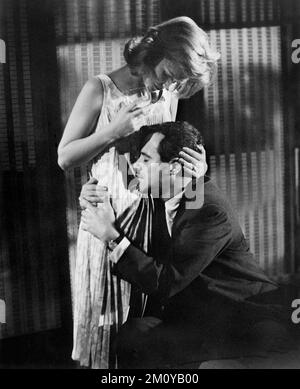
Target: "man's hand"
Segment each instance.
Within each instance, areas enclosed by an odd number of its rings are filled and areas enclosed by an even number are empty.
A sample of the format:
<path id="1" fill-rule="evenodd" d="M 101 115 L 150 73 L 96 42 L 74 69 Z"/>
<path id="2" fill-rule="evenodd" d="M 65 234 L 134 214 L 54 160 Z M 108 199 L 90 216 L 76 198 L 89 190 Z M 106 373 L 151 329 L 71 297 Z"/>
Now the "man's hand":
<path id="1" fill-rule="evenodd" d="M 96 206 L 98 202 L 99 203 L 103 203 L 104 199 L 107 195 L 107 187 L 98 185 L 98 181 L 96 178 L 92 177 L 87 183 L 83 185 L 80 195 L 79 199 L 81 208 L 85 208 L 84 204 L 82 200 L 86 200 L 90 203 Z"/>
<path id="2" fill-rule="evenodd" d="M 114 224 L 115 220 L 115 216 L 113 208 L 112 208 L 108 194 L 103 200 L 103 203 L 98 208 L 92 205 L 84 199 L 81 200 L 84 208 L 81 214 L 82 227 L 84 231 L 87 231 L 102 241 L 105 242 L 116 239 L 119 235 L 118 231 L 115 228 Z"/>

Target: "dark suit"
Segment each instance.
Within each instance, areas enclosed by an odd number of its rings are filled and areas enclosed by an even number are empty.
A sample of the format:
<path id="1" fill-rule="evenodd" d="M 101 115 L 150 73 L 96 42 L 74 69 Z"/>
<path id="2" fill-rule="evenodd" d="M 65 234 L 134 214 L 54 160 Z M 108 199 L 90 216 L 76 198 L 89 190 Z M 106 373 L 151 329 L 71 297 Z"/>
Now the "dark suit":
<path id="1" fill-rule="evenodd" d="M 237 219 L 231 207 L 217 187 L 206 177 L 204 187 L 204 203 L 199 209 L 187 209 L 187 199 L 182 197 L 172 228 L 172 238 L 168 234 L 161 201 L 157 199 L 153 227 L 153 247 L 151 255 L 146 254 L 132 244 L 127 249 L 117 264 L 116 269 L 120 276 L 151 296 L 147 314 L 158 319 L 152 319 L 151 329 L 156 327 L 155 338 L 159 336 L 157 328 L 176 328 L 177 338 L 179 328 L 185 328 L 185 332 L 193 333 L 192 328 L 198 332 L 214 334 L 237 333 L 243 326 L 243 330 L 262 320 L 281 320 L 283 313 L 282 308 L 267 304 L 261 304 L 260 298 L 277 289 L 276 284 L 267 277 L 259 267 L 250 251 Z"/>

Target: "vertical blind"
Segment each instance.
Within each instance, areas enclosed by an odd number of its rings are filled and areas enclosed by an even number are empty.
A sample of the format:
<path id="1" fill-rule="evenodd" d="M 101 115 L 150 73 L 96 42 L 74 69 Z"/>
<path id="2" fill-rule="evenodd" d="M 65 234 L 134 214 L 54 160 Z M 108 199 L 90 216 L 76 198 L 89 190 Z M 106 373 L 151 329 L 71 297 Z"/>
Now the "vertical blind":
<path id="1" fill-rule="evenodd" d="M 197 21 L 199 25 L 205 29 L 221 28 L 248 27 L 252 25 L 259 26 L 263 26 L 279 24 L 281 19 L 281 15 L 280 4 L 283 0 L 187 0 L 161 0 L 161 12 L 163 20 L 182 15 L 188 16 Z M 296 7 L 297 0 L 284 0 L 284 4 L 294 2 Z"/>
<path id="2" fill-rule="evenodd" d="M 219 185 L 230 198 L 239 215 L 240 221 L 252 249 L 263 268 L 271 275 L 282 275 L 285 271 L 284 256 L 285 252 L 284 219 L 284 155 L 282 89 L 281 80 L 281 60 L 280 27 L 260 27 L 254 28 L 210 30 L 209 36 L 212 43 L 222 54 L 215 83 L 205 91 L 205 104 L 207 136 L 212 138 L 214 153 L 210 158 L 211 175 L 215 178 Z"/>

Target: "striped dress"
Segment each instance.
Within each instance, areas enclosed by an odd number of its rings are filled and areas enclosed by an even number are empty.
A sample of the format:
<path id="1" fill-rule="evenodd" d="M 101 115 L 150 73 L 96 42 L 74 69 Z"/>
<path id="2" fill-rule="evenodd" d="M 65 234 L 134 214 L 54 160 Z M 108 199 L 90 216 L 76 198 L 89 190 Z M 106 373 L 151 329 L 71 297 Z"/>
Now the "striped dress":
<path id="1" fill-rule="evenodd" d="M 120 326 L 126 321 L 129 309 L 130 293 L 130 284 L 112 274 L 112 266 L 106 246 L 101 241 L 82 229 L 80 225 L 78 234 L 74 284 L 74 300 L 73 315 L 74 321 L 72 358 L 80 362 L 81 366 L 96 368 L 107 368 L 116 367 L 115 357 L 110 351 L 110 345 Z M 121 164 L 125 157 L 120 155 L 115 147 L 111 147 L 93 160 L 90 174 L 97 179 L 100 185 L 107 186 L 112 199 L 112 204 L 122 229 L 146 251 L 151 239 L 152 204 L 150 199 L 141 198 L 138 193 L 127 191 Z M 120 103 L 129 104 L 128 97 L 121 92 L 107 75 L 102 74 L 96 76 L 103 86 L 104 95 L 102 108 L 95 131 L 99 131 L 112 120 L 120 108 Z M 171 121 L 171 95 L 168 91 L 164 90 L 162 97 L 157 103 L 151 105 L 149 114 L 139 121 L 139 125 L 160 123 L 166 121 Z"/>

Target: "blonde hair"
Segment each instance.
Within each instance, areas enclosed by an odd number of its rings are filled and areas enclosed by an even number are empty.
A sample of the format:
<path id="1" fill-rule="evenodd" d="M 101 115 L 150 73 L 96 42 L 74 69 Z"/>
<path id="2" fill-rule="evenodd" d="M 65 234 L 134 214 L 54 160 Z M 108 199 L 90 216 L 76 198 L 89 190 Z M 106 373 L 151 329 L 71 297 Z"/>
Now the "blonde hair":
<path id="1" fill-rule="evenodd" d="M 184 88 L 188 89 L 193 85 L 193 94 L 211 83 L 215 74 L 217 61 L 220 57 L 219 53 L 211 48 L 207 34 L 189 17 L 182 16 L 164 22 L 156 26 L 150 28 L 144 36 L 133 38 L 126 43 L 124 51 L 124 56 L 127 63 L 132 69 L 137 68 L 142 66 L 151 71 L 164 59 L 170 71 L 168 72 L 177 80 L 186 80 Z"/>

